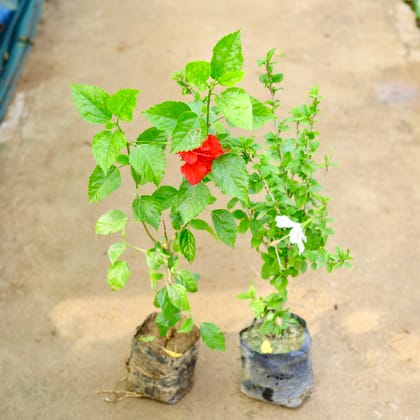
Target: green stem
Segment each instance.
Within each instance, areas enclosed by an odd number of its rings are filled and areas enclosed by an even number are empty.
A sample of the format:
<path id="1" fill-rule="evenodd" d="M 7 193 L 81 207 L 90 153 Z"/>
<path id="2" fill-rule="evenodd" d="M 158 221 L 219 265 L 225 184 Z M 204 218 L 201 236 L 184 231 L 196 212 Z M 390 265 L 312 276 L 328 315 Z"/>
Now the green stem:
<path id="1" fill-rule="evenodd" d="M 210 112 L 211 96 L 214 85 L 210 85 L 209 88 L 206 104 L 206 130 L 207 128 L 206 136 L 207 138 L 208 134 L 210 125 L 210 120 L 209 122 L 210 116 Z"/>
<path id="2" fill-rule="evenodd" d="M 124 243 L 131 248 L 139 252 L 146 253 L 147 251 L 147 250 L 137 247 L 136 246 L 132 244 L 127 241 L 124 242 Z"/>

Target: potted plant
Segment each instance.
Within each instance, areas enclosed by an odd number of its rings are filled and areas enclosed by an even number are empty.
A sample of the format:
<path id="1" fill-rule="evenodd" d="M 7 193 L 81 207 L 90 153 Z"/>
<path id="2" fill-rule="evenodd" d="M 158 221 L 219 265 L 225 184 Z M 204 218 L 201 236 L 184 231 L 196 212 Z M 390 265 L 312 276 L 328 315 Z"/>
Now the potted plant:
<path id="1" fill-rule="evenodd" d="M 255 322 L 240 332 L 240 343 L 242 359 L 242 392 L 254 398 L 289 407 L 299 407 L 310 393 L 313 385 L 313 376 L 310 357 L 311 339 L 305 321 L 287 308 L 287 287 L 290 279 L 304 273 L 310 267 L 315 270 L 325 266 L 328 272 L 343 266 L 350 266 L 350 252 L 337 247 L 335 254 L 326 250 L 327 239 L 333 232 L 329 226 L 328 207 L 329 198 L 321 195 L 321 186 L 316 176 L 317 170 L 323 168 L 326 173 L 331 165 L 331 156 L 325 156 L 323 164 L 318 164 L 313 157 L 320 144 L 314 126 L 319 109 L 320 98 L 317 87 L 309 91 L 310 103 L 294 107 L 286 118 L 277 118 L 280 102 L 276 96 L 284 74 L 275 73 L 273 58 L 276 50 L 272 49 L 257 63 L 265 69 L 259 80 L 269 92 L 270 96 L 264 105 L 269 107 L 273 117 L 274 128 L 265 135 L 262 144 L 252 138 L 242 139 L 235 151 L 241 153 L 248 165 L 250 201 L 240 201 L 242 209 L 236 209 L 233 213 L 240 222 L 238 228 L 240 232 L 250 231 L 251 245 L 261 257 L 261 277 L 273 286 L 274 291 L 266 296 L 258 296 L 255 286 L 251 284 L 247 292 L 239 295 L 239 299 L 249 299 Z M 234 208 L 239 201 L 234 197 L 227 207 Z"/>
<path id="2" fill-rule="evenodd" d="M 225 131 L 220 119 L 225 117 L 231 124 L 251 130 L 253 116 L 257 117 L 249 97 L 243 89 L 232 87 L 243 78 L 243 59 L 239 31 L 223 37 L 216 45 L 210 61 L 195 61 L 188 63 L 182 71 L 174 73 L 173 79 L 182 87 L 182 93 L 191 97 L 188 101 L 166 100 L 143 111 L 151 126 L 143 127 L 137 138 L 129 138 L 123 125 L 133 120 L 139 93 L 138 89 L 122 89 L 112 94 L 96 86 L 75 83 L 72 87 L 74 103 L 82 118 L 89 123 L 101 126 L 92 141 L 92 152 L 96 165 L 89 178 L 88 187 L 89 202 L 94 203 L 105 199 L 121 186 L 121 171 L 130 172 L 133 183 L 132 210 L 131 217 L 121 210 L 122 205 L 113 203 L 111 209 L 100 217 L 96 224 L 96 233 L 100 235 L 119 234 L 120 238 L 109 247 L 108 284 L 112 290 L 119 290 L 127 284 L 131 273 L 129 265 L 122 257 L 127 250 L 139 253 L 147 260 L 151 285 L 155 293 L 154 302 L 157 311 L 149 315 L 137 329 L 132 340 L 132 348 L 127 364 L 127 388 L 131 396 L 144 396 L 174 404 L 191 388 L 194 368 L 197 357 L 199 337 L 212 349 L 225 350 L 225 340 L 219 327 L 207 321 L 195 327 L 187 294 L 197 292 L 199 274 L 182 267 L 182 261 L 192 263 L 196 255 L 195 230 L 205 230 L 217 239 L 232 247 L 235 243 L 237 229 L 234 216 L 231 211 L 219 207 L 208 185 L 213 183 L 221 192 L 244 202 L 248 202 L 248 178 L 245 161 L 234 149 L 227 136 L 222 144 L 217 136 Z M 139 246 L 126 238 L 133 221 L 142 228 L 151 244 Z M 170 182 L 164 177 L 169 159 L 181 162 L 180 177 Z M 201 217 L 204 211 L 211 216 L 207 219 Z"/>

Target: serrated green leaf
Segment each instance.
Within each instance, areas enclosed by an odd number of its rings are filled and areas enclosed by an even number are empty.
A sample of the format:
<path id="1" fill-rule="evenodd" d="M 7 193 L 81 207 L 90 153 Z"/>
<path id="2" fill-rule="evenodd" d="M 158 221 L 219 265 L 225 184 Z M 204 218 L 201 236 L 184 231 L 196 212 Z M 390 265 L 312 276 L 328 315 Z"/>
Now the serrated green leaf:
<path id="1" fill-rule="evenodd" d="M 158 201 L 152 196 L 146 195 L 134 198 L 132 205 L 133 211 L 136 221 L 139 221 L 147 223 L 154 227 L 157 230 L 159 227 L 161 219 L 161 214 L 160 205 Z"/>
<path id="2" fill-rule="evenodd" d="M 109 168 L 114 164 L 118 157 L 121 149 L 125 146 L 127 142 L 125 136 L 121 131 L 118 130 L 113 133 L 109 131 L 103 131 L 96 134 L 93 139 L 92 146 L 92 151 L 95 159 L 98 165 L 100 166 L 104 173 L 106 175 Z"/>
<path id="3" fill-rule="evenodd" d="M 220 39 L 213 49 L 213 53 L 211 61 L 211 77 L 222 84 L 224 75 L 228 73 L 239 72 L 242 68 L 243 62 L 242 47 L 240 31 L 238 31 L 227 35 Z"/>
<path id="4" fill-rule="evenodd" d="M 117 261 L 118 259 L 126 249 L 126 245 L 123 243 L 114 243 L 112 244 L 111 244 L 108 250 L 108 256 L 111 263 L 111 264 Z"/>
<path id="5" fill-rule="evenodd" d="M 202 230 L 206 231 L 212 235 L 213 237 L 217 238 L 215 233 L 211 226 L 205 221 L 200 219 L 194 219 L 190 221 L 190 226 L 194 229 L 198 230 Z"/>
<path id="6" fill-rule="evenodd" d="M 250 309 L 254 312 L 254 317 L 257 318 L 261 316 L 264 312 L 265 308 L 264 303 L 259 299 L 255 299 L 251 301 L 249 305 Z"/>
<path id="7" fill-rule="evenodd" d="M 165 263 L 166 265 L 167 259 L 166 257 L 160 249 L 152 248 L 153 249 L 149 249 L 146 253 L 146 262 L 148 266 L 151 270 L 160 270 Z"/>
<path id="8" fill-rule="evenodd" d="M 124 121 L 131 121 L 133 117 L 133 113 L 136 106 L 139 90 L 131 89 L 121 89 L 111 96 L 107 101 L 107 106 L 109 110 L 116 116 L 120 119 Z"/>
<path id="9" fill-rule="evenodd" d="M 88 189 L 88 196 L 91 203 L 99 201 L 107 197 L 114 191 L 120 187 L 121 183 L 121 178 L 120 174 L 119 169 L 112 165 L 106 176 L 100 167 L 96 165 L 96 167 L 89 178 Z"/>
<path id="10" fill-rule="evenodd" d="M 109 266 L 108 273 L 108 283 L 109 287 L 113 290 L 118 290 L 124 287 L 127 283 L 129 279 L 131 272 L 128 265 L 126 261 L 117 261 Z"/>
<path id="11" fill-rule="evenodd" d="M 275 117 L 271 109 L 270 109 L 254 97 L 250 97 L 251 102 L 252 106 L 253 128 L 256 129 L 261 127 L 267 122 L 272 121 Z"/>
<path id="12" fill-rule="evenodd" d="M 184 286 L 188 292 L 193 293 L 198 291 L 198 286 L 199 274 L 191 272 L 192 271 L 186 270 L 179 270 L 176 274 L 176 281 Z"/>
<path id="13" fill-rule="evenodd" d="M 138 137 L 136 141 L 136 144 L 151 144 L 158 145 L 162 147 L 166 146 L 167 142 L 167 138 L 164 132 L 160 130 L 159 130 L 155 127 L 150 127 L 141 133 Z"/>
<path id="14" fill-rule="evenodd" d="M 181 232 L 179 239 L 180 250 L 188 262 L 192 263 L 195 257 L 196 251 L 196 247 L 194 235 L 187 229 L 186 229 Z"/>
<path id="15" fill-rule="evenodd" d="M 186 64 L 185 70 L 185 74 L 188 80 L 191 84 L 195 86 L 201 91 L 207 90 L 207 84 L 206 82 L 210 76 L 210 63 L 206 61 L 194 61 Z"/>
<path id="16" fill-rule="evenodd" d="M 201 133 L 200 124 L 200 120 L 197 114 L 191 111 L 187 111 L 181 115 L 178 119 L 175 127 L 172 134 L 171 153 L 176 153 L 182 151 L 188 151 L 199 147 L 203 140 Z"/>
<path id="17" fill-rule="evenodd" d="M 125 213 L 119 210 L 111 210 L 101 216 L 96 223 L 96 234 L 106 235 L 120 231 L 125 228 L 126 224 L 127 224 L 128 218 Z"/>
<path id="18" fill-rule="evenodd" d="M 171 216 L 178 215 L 182 224 L 186 224 L 194 218 L 211 202 L 212 198 L 209 188 L 205 184 L 201 183 L 193 186 L 184 180 L 176 196 L 174 206 L 172 207 Z"/>
<path id="19" fill-rule="evenodd" d="M 168 309 L 170 304 L 174 309 L 173 313 L 168 310 L 160 312 L 156 317 L 155 321 L 158 327 L 159 333 L 163 338 L 167 334 L 168 330 L 174 326 L 181 318 L 181 312 L 171 304 L 169 298 L 168 299 L 169 304 L 163 306 Z"/>
<path id="20" fill-rule="evenodd" d="M 152 107 L 143 112 L 147 119 L 158 129 L 168 134 L 172 132 L 175 126 L 180 115 L 187 111 L 191 110 L 185 103 L 181 102 L 171 101 L 167 101 Z"/>
<path id="21" fill-rule="evenodd" d="M 203 322 L 200 326 L 200 330 L 201 336 L 205 344 L 210 348 L 215 350 L 224 351 L 226 347 L 225 344 L 225 340 L 224 336 L 219 327 L 212 323 L 207 322 Z"/>
<path id="22" fill-rule="evenodd" d="M 216 97 L 216 104 L 219 110 L 229 122 L 233 126 L 249 130 L 252 130 L 253 126 L 253 120 L 251 99 L 245 91 L 244 89 L 232 87 L 225 90 L 220 95 Z"/>
<path id="23" fill-rule="evenodd" d="M 171 186 L 162 186 L 153 192 L 152 196 L 159 202 L 160 206 L 160 208 L 162 211 L 172 206 L 175 198 L 177 194 L 177 189 Z"/>
<path id="24" fill-rule="evenodd" d="M 237 71 L 229 71 L 220 76 L 219 80 L 218 80 L 220 85 L 225 86 L 229 86 L 233 87 L 234 86 L 239 82 L 241 81 L 245 73 L 241 70 Z"/>
<path id="25" fill-rule="evenodd" d="M 189 333 L 194 327 L 194 323 L 192 319 L 193 318 L 188 318 L 186 319 L 185 319 L 177 331 L 179 333 Z"/>
<path id="26" fill-rule="evenodd" d="M 236 238 L 236 225 L 235 220 L 232 214 L 228 211 L 223 209 L 213 210 L 211 215 L 214 227 L 217 234 L 221 241 L 233 248 L 235 244 Z"/>
<path id="27" fill-rule="evenodd" d="M 184 286 L 180 284 L 172 284 L 168 286 L 167 287 L 168 295 L 172 304 L 177 308 L 182 311 L 186 311 L 190 310 L 190 305 L 188 301 L 187 294 L 187 292 Z"/>
<path id="28" fill-rule="evenodd" d="M 107 92 L 100 88 L 92 85 L 72 84 L 72 95 L 76 108 L 84 120 L 93 124 L 101 124 L 106 122 L 112 118 L 112 114 L 107 107 L 107 101 L 110 96 Z"/>
<path id="29" fill-rule="evenodd" d="M 141 185 L 149 182 L 153 183 L 157 186 L 159 185 L 164 175 L 166 167 L 166 157 L 163 149 L 157 145 L 147 144 L 141 144 L 143 145 L 138 145 L 131 149 L 129 158 L 130 164 L 135 171 L 140 177 Z"/>
<path id="30" fill-rule="evenodd" d="M 233 197 L 235 197 L 243 201 L 248 202 L 248 176 L 245 163 L 241 157 L 233 154 L 225 154 L 214 160 L 212 164 L 212 177 L 216 185 L 220 188 L 222 192 Z"/>

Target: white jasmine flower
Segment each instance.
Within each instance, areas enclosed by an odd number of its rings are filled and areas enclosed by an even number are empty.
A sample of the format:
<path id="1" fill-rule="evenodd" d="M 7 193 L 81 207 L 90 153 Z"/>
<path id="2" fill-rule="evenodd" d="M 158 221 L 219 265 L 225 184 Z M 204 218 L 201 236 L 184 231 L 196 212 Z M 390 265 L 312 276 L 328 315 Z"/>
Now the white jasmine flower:
<path id="1" fill-rule="evenodd" d="M 289 235 L 290 242 L 293 244 L 297 244 L 299 251 L 300 255 L 304 250 L 304 242 L 306 242 L 306 237 L 300 224 L 292 221 L 288 216 L 276 216 L 276 226 L 280 228 L 291 228 Z"/>

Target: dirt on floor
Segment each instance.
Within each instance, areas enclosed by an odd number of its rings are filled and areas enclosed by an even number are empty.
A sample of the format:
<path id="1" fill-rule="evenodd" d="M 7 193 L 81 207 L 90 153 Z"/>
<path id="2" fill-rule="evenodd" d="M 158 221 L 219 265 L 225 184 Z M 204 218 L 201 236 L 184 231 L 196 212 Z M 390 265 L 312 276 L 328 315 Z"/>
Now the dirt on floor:
<path id="1" fill-rule="evenodd" d="M 0 418 L 5 420 L 146 419 L 389 419 L 420 420 L 420 261 L 420 34 L 409 7 L 400 0 L 308 0 L 274 0 L 150 1 L 50 0 L 46 2 L 39 30 L 7 117 L 0 130 Z M 106 284 L 107 251 L 111 238 L 95 237 L 94 221 L 109 208 L 129 209 L 132 190 L 127 186 L 100 204 L 88 205 L 86 180 L 94 165 L 89 145 L 94 128 L 81 121 L 72 104 L 70 86 L 71 82 L 96 84 L 112 91 L 125 87 L 140 88 L 139 109 L 181 95 L 170 75 L 192 59 L 209 59 L 212 46 L 223 35 L 242 28 L 246 75 L 243 86 L 261 97 L 256 60 L 274 46 L 284 53 L 279 65 L 285 76 L 282 109 L 304 102 L 308 89 L 317 84 L 323 97 L 318 127 L 324 151 L 334 148 L 334 161 L 340 164 L 323 179 L 327 195 L 332 196 L 331 209 L 336 234 L 329 244 L 352 248 L 354 268 L 329 275 L 322 271 L 309 273 L 291 282 L 290 307 L 307 321 L 313 338 L 314 393 L 301 409 L 290 410 L 251 400 L 240 393 L 240 363 L 238 332 L 252 319 L 247 304 L 234 298 L 247 288 L 260 264 L 243 237 L 233 251 L 202 235 L 196 236 L 199 247 L 194 269 L 202 274 L 199 293 L 191 300 L 196 321 L 215 321 L 227 335 L 227 351 L 221 354 L 201 346 L 193 390 L 174 407 L 137 398 L 110 405 L 97 391 L 113 388 L 124 374 L 132 334 L 154 307 L 143 260 L 130 258 L 133 275 L 125 290 L 111 293 Z M 167 177 L 180 177 L 178 163 L 174 161 Z M 263 281 L 255 280 L 260 293 L 270 290 Z M 136 234 L 135 243 L 147 243 L 147 238 Z"/>

